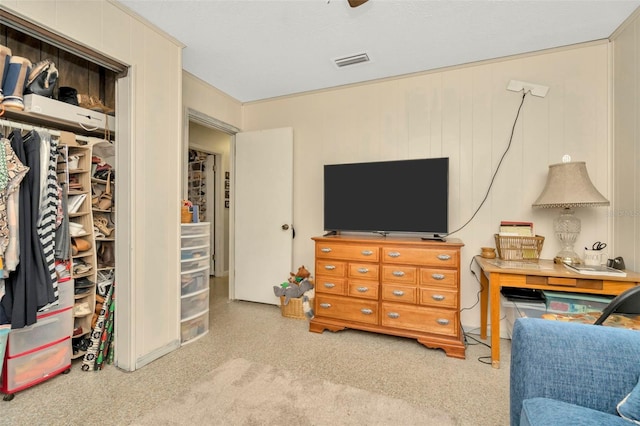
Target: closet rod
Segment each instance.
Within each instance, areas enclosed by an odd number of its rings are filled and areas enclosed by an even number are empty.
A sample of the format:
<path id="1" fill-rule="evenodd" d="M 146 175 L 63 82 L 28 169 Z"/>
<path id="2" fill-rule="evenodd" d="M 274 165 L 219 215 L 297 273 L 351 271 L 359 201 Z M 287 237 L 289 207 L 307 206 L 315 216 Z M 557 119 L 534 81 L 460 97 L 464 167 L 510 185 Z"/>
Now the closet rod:
<path id="1" fill-rule="evenodd" d="M 42 127 L 38 127 L 27 124 L 12 121 L 8 120 L 0 119 L 0 127 L 10 127 L 15 129 L 28 130 L 26 131 L 37 130 L 43 130 L 49 132 L 53 136 L 60 137 L 60 132 L 55 130 L 47 129 Z"/>

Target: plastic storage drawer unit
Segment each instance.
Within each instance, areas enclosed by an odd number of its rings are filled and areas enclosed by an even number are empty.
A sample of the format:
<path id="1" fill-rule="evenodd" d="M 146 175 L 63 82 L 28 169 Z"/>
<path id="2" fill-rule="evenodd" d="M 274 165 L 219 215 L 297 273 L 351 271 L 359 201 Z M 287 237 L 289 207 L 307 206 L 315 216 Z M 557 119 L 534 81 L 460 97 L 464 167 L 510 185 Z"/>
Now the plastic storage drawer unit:
<path id="1" fill-rule="evenodd" d="M 14 393 L 32 386 L 60 373 L 71 367 L 71 338 L 66 338 L 61 341 L 32 353 L 14 358 L 8 358 L 5 362 L 2 381 L 4 393 Z"/>
<path id="2" fill-rule="evenodd" d="M 181 227 L 182 230 L 180 234 L 184 237 L 199 235 L 208 235 L 209 231 L 209 222 L 203 222 L 199 223 L 182 224 Z"/>
<path id="3" fill-rule="evenodd" d="M 209 236 L 196 236 L 194 237 L 181 237 L 181 248 L 185 249 L 186 248 L 191 248 L 207 246 L 209 243 Z"/>
<path id="4" fill-rule="evenodd" d="M 12 330 L 9 334 L 8 345 L 7 347 L 8 357 L 15 357 L 33 350 L 54 341 L 58 341 L 66 337 L 70 337 L 73 327 L 73 320 L 70 311 L 71 307 L 43 315 L 39 315 L 36 323 L 30 326 L 19 329 Z"/>
<path id="5" fill-rule="evenodd" d="M 196 272 L 190 273 L 183 273 L 181 276 L 181 295 L 186 295 L 203 290 L 203 289 L 208 288 L 209 283 L 208 276 L 208 269 L 207 269 Z"/>
<path id="6" fill-rule="evenodd" d="M 181 323 L 181 343 L 185 344 L 186 343 L 194 340 L 204 335 L 208 332 L 209 326 L 209 313 L 207 312 L 186 322 Z"/>
<path id="7" fill-rule="evenodd" d="M 201 314 L 208 309 L 209 297 L 209 291 L 210 290 L 206 289 L 199 292 L 185 296 L 181 297 L 181 319 L 186 319 L 195 315 Z"/>
<path id="8" fill-rule="evenodd" d="M 194 272 L 198 270 L 201 270 L 209 267 L 209 261 L 208 257 L 204 257 L 206 258 L 197 259 L 183 260 L 181 266 L 182 272 Z"/>

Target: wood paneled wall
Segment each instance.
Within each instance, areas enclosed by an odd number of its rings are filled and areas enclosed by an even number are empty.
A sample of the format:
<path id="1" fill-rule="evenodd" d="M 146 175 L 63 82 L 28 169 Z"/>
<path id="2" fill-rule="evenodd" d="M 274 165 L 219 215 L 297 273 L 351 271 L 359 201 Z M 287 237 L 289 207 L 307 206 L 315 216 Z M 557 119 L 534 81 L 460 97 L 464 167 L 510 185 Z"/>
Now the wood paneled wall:
<path id="1" fill-rule="evenodd" d="M 626 266 L 633 270 L 640 271 L 640 103 L 640 14 L 636 12 L 613 38 L 613 134 L 614 142 L 613 163 L 614 203 L 612 211 L 615 240 L 614 254 L 624 257 Z"/>
<path id="2" fill-rule="evenodd" d="M 493 237 L 501 220 L 525 220 L 534 222 L 537 233 L 546 237 L 542 257 L 551 259 L 561 248 L 553 233 L 553 221 L 560 211 L 552 209 L 534 209 L 530 207 L 544 187 L 549 164 L 559 163 L 565 153 L 575 161 L 585 161 L 592 181 L 605 197 L 610 198 L 609 84 L 610 80 L 609 42 L 603 41 L 573 47 L 359 85 L 246 104 L 243 108 L 243 131 L 291 126 L 294 130 L 294 222 L 296 226 L 293 265 L 313 264 L 313 245 L 310 237 L 323 233 L 323 164 L 448 156 L 450 160 L 450 232 L 462 226 L 473 217 L 469 224 L 452 236 L 463 240 L 461 289 L 463 310 L 461 319 L 467 329 L 479 325 L 477 298 L 479 283 L 469 267 L 482 246 L 495 246 Z M 598 240 L 611 242 L 609 208 L 580 208 L 576 214 L 582 219 L 582 232 L 575 249 L 581 254 L 584 246 Z M 499 170 L 486 202 L 473 218 L 474 213 L 484 198 L 501 157 L 507 148 L 511 131 L 522 94 L 505 90 L 511 79 L 546 85 L 551 89 L 545 98 L 527 96 L 516 126 L 512 143 Z M 429 182 L 415 182 L 415 197 L 421 197 L 420 187 Z"/>
<path id="3" fill-rule="evenodd" d="M 97 97 L 107 106 L 115 108 L 115 88 L 116 74 L 92 62 L 11 28 L 0 24 L 0 43 L 10 49 L 13 55 L 27 58 L 34 64 L 47 58 L 54 62 L 59 72 L 59 79 L 53 96 L 57 99 L 57 88 L 64 86 L 75 87 L 79 94 L 86 94 Z"/>

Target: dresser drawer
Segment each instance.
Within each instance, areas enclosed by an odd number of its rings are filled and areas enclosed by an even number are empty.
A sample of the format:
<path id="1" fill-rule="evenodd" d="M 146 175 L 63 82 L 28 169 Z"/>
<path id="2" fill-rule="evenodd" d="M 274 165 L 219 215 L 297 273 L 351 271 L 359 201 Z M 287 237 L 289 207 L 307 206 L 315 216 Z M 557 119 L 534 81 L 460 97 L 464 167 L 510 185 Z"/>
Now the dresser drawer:
<path id="1" fill-rule="evenodd" d="M 393 247 L 383 247 L 383 253 L 382 260 L 384 263 L 403 264 L 409 264 L 435 266 L 456 267 L 458 264 L 458 251 L 449 249 L 427 248 L 399 247 Z"/>
<path id="2" fill-rule="evenodd" d="M 396 302 L 415 304 L 417 303 L 417 290 L 415 286 L 408 286 L 396 284 L 386 284 L 386 283 L 382 285 L 382 300 Z"/>
<path id="3" fill-rule="evenodd" d="M 379 247 L 368 245 L 350 245 L 331 243 L 323 243 L 321 242 L 316 244 L 316 258 L 330 258 L 359 261 L 379 262 Z"/>
<path id="4" fill-rule="evenodd" d="M 337 277 L 325 276 L 320 275 L 316 277 L 315 292 L 318 293 L 326 293 L 343 295 L 346 294 L 346 279 Z"/>
<path id="5" fill-rule="evenodd" d="M 458 274 L 457 270 L 446 269 L 420 268 L 420 285 L 432 285 L 445 286 L 453 288 L 457 288 L 458 282 Z"/>
<path id="6" fill-rule="evenodd" d="M 347 266 L 346 262 L 335 261 L 329 260 L 316 260 L 316 275 L 327 275 L 339 277 L 346 277 L 346 270 Z"/>
<path id="7" fill-rule="evenodd" d="M 369 324 L 378 324 L 378 305 L 377 301 L 370 301 L 366 300 L 335 296 L 331 296 L 316 294 L 315 303 L 315 314 L 319 317 L 326 317 Z"/>
<path id="8" fill-rule="evenodd" d="M 417 283 L 417 272 L 418 268 L 415 267 L 405 266 L 386 265 L 382 267 L 382 281 L 386 283 L 387 282 L 404 283 L 413 284 Z"/>
<path id="9" fill-rule="evenodd" d="M 384 326 L 402 329 L 406 329 L 449 336 L 458 336 L 459 328 L 457 317 L 457 311 L 421 307 L 412 305 L 388 303 L 382 302 L 381 323 Z"/>
<path id="10" fill-rule="evenodd" d="M 351 278 L 373 280 L 378 281 L 379 277 L 379 266 L 376 264 L 369 264 L 349 263 L 348 270 L 348 276 Z"/>
<path id="11" fill-rule="evenodd" d="M 458 306 L 458 294 L 457 290 L 442 289 L 434 288 L 420 288 L 420 304 L 423 305 L 445 308 L 451 308 L 456 309 Z"/>
<path id="12" fill-rule="evenodd" d="M 377 300 L 378 298 L 378 292 L 379 286 L 377 282 L 367 281 L 349 280 L 348 289 L 348 294 L 349 296 L 365 298 Z"/>

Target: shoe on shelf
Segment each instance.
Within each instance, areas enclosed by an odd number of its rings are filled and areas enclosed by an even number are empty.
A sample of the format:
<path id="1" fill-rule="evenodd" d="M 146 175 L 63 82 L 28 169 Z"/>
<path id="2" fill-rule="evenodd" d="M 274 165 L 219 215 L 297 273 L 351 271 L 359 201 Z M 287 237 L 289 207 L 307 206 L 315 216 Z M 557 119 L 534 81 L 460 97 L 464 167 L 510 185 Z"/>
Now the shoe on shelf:
<path id="1" fill-rule="evenodd" d="M 95 214 L 93 218 L 94 226 L 96 228 L 106 237 L 109 237 L 115 229 L 114 227 L 109 227 L 109 222 L 108 218 L 104 215 L 99 214 Z"/>
<path id="2" fill-rule="evenodd" d="M 69 232 L 72 237 L 76 237 L 79 236 L 84 235 L 87 233 L 86 232 L 82 225 L 78 223 L 74 222 L 69 222 Z"/>
<path id="3" fill-rule="evenodd" d="M 83 302 L 75 304 L 73 310 L 74 316 L 84 316 L 88 315 L 92 313 L 89 307 L 89 302 Z"/>
<path id="4" fill-rule="evenodd" d="M 74 261 L 73 270 L 74 270 L 74 274 L 77 275 L 83 274 L 90 271 L 92 267 L 90 265 L 79 259 Z"/>
<path id="5" fill-rule="evenodd" d="M 92 245 L 90 241 L 86 239 L 80 238 L 71 238 L 71 241 L 72 251 L 74 255 L 88 250 L 91 249 Z"/>
<path id="6" fill-rule="evenodd" d="M 79 162 L 80 156 L 78 155 L 72 155 L 68 157 L 68 170 L 77 170 L 79 167 Z"/>
<path id="7" fill-rule="evenodd" d="M 116 110 L 103 104 L 99 98 L 85 94 L 78 94 L 78 102 L 80 107 L 94 111 L 99 112 L 106 114 L 113 114 Z"/>

